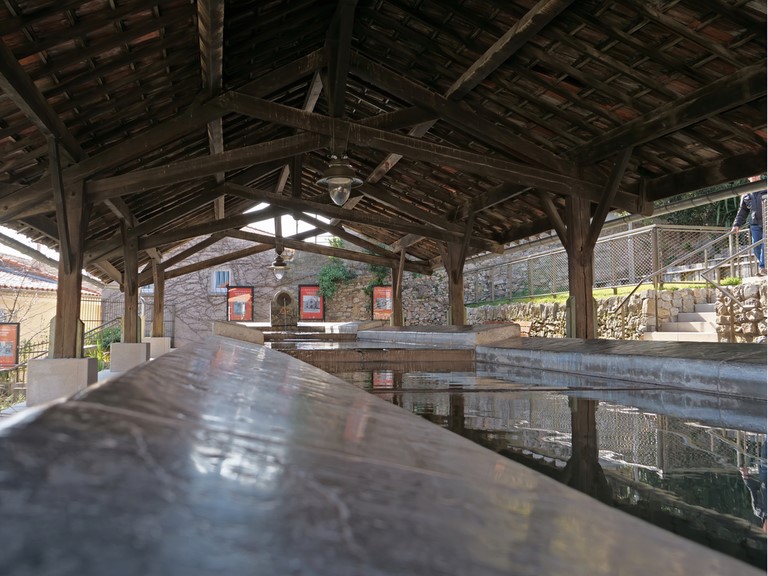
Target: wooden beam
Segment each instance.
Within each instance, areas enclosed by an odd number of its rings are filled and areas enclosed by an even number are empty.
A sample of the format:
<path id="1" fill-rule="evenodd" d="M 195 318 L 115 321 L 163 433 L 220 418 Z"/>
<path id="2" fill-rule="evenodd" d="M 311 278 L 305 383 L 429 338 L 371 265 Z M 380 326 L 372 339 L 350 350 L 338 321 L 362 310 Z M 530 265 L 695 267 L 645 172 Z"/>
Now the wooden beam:
<path id="1" fill-rule="evenodd" d="M 64 170 L 63 177 L 65 185 L 93 176 L 97 172 L 111 170 L 122 164 L 129 162 L 144 154 L 180 137 L 204 125 L 211 119 L 221 115 L 221 110 L 217 106 L 211 105 L 206 106 L 196 103 L 189 108 L 178 113 L 172 119 L 108 149 Z M 6 222 L 27 211 L 36 207 L 49 200 L 51 193 L 50 181 L 42 181 L 22 189 L 0 201 L 0 221 Z"/>
<path id="2" fill-rule="evenodd" d="M 76 162 L 82 159 L 85 155 L 79 144 L 74 138 L 58 115 L 38 89 L 6 44 L 0 38 L 0 89 L 35 125 L 46 137 L 52 137 L 59 141 L 70 158 Z"/>
<path id="3" fill-rule="evenodd" d="M 311 151 L 327 146 L 327 139 L 319 135 L 303 134 L 245 147 L 206 157 L 191 159 L 160 167 L 136 171 L 116 176 L 89 181 L 87 189 L 93 202 L 100 202 L 113 197 L 142 192 L 159 187 L 202 178 L 212 175 L 220 171 L 227 171 Z"/>
<path id="4" fill-rule="evenodd" d="M 220 95 L 222 88 L 223 52 L 224 0 L 197 0 L 197 17 L 201 66 L 203 89 L 210 99 Z M 224 152 L 224 145 L 222 120 L 219 116 L 208 123 L 207 130 L 210 155 L 216 155 Z M 225 217 L 225 198 L 221 196 L 215 199 L 213 203 L 215 219 L 221 219 Z M 225 172 L 217 172 L 214 176 L 216 183 L 221 184 L 225 178 Z"/>
<path id="5" fill-rule="evenodd" d="M 589 228 L 586 242 L 586 246 L 593 250 L 601 232 L 612 203 L 625 172 L 634 148 L 628 148 L 618 154 L 614 162 L 611 174 L 607 182 L 603 193 L 603 197 L 598 205 L 596 212 L 593 215 Z"/>
<path id="6" fill-rule="evenodd" d="M 216 220 L 203 224 L 196 225 L 150 236 L 141 238 L 139 243 L 140 249 L 146 249 L 176 242 L 227 230 L 240 228 L 254 222 L 273 217 L 281 213 L 281 208 L 271 207 L 264 210 L 230 217 L 224 220 Z"/>
<path id="7" fill-rule="evenodd" d="M 225 237 L 223 231 L 212 235 L 199 242 L 196 243 L 191 246 L 167 259 L 163 264 L 163 270 L 164 272 L 171 267 L 191 256 L 212 245 Z M 139 275 L 139 285 L 143 286 L 152 282 L 152 271 L 145 268 Z"/>
<path id="8" fill-rule="evenodd" d="M 72 240 L 68 226 L 66 194 L 62 180 L 59 150 L 59 142 L 55 137 L 48 138 L 51 181 L 56 209 L 57 219 L 60 260 L 60 268 L 66 274 L 71 274 L 72 270 L 72 260 L 74 257 L 70 241 Z"/>
<path id="9" fill-rule="evenodd" d="M 424 237 L 420 235 L 412 234 L 408 234 L 397 241 L 389 245 L 389 249 L 393 252 L 403 251 L 407 248 L 414 245 L 424 239 Z"/>
<path id="10" fill-rule="evenodd" d="M 766 158 L 768 154 L 768 150 L 762 149 L 725 158 L 693 168 L 653 179 L 646 179 L 642 181 L 642 187 L 647 195 L 648 201 L 653 202 L 671 197 L 676 195 L 743 178 L 766 171 Z"/>
<path id="11" fill-rule="evenodd" d="M 398 264 L 398 258 L 390 258 L 349 250 L 299 241 L 285 237 L 282 241 L 285 247 L 306 252 L 315 253 L 350 260 L 389 267 Z M 274 242 L 274 238 L 261 234 L 237 230 L 226 233 L 230 237 L 264 243 Z M 407 261 L 404 268 L 409 271 L 428 275 L 431 271 L 428 265 Z"/>
<path id="12" fill-rule="evenodd" d="M 586 245 L 590 219 L 590 205 L 586 200 L 576 197 L 566 198 L 567 241 L 565 247 L 568 256 L 569 294 L 568 304 L 569 312 L 569 323 L 566 328 L 566 336 L 572 338 L 592 339 L 596 337 L 596 311 L 592 294 L 593 284 L 594 252 L 593 248 Z"/>
<path id="13" fill-rule="evenodd" d="M 79 348 L 78 344 L 80 308 L 81 300 L 83 239 L 88 217 L 84 191 L 82 186 L 72 186 L 64 197 L 65 208 L 61 217 L 66 217 L 68 221 L 67 229 L 70 235 L 67 244 L 72 252 L 71 257 L 69 271 L 64 270 L 63 260 L 60 260 L 57 288 L 56 315 L 54 329 L 53 358 L 75 358 Z"/>
<path id="14" fill-rule="evenodd" d="M 357 0 L 338 0 L 336 9 L 326 37 L 326 49 L 328 53 L 328 114 L 332 117 L 344 117 L 344 104 L 351 51 L 352 31 L 354 23 L 354 16 Z M 332 150 L 333 153 L 341 153 L 345 150 Z"/>
<path id="15" fill-rule="evenodd" d="M 571 176 L 575 176 L 575 167 L 568 162 L 516 135 L 510 131 L 478 116 L 470 107 L 447 99 L 421 86 L 377 63 L 353 52 L 352 59 L 352 68 L 355 75 L 381 88 L 397 97 L 432 111 L 443 120 L 492 147 L 514 157 L 543 166 L 556 169 L 562 173 Z"/>
<path id="16" fill-rule="evenodd" d="M 138 243 L 136 238 L 129 235 L 127 224 L 121 223 L 121 234 L 123 242 L 123 250 L 124 272 L 123 277 L 124 309 L 122 343 L 140 343 L 138 312 L 139 293 L 138 274 Z"/>
<path id="17" fill-rule="evenodd" d="M 111 170 L 133 160 L 204 126 L 214 119 L 221 117 L 222 111 L 215 101 L 209 102 L 199 99 L 186 109 L 179 112 L 170 119 L 157 125 L 102 152 L 64 170 L 63 175 L 65 184 L 91 177 L 98 172 Z M 295 81 L 325 65 L 326 59 L 325 50 L 319 49 L 240 87 L 239 91 L 255 96 L 265 96 Z M 6 222 L 30 210 L 34 212 L 35 208 L 48 200 L 51 192 L 50 182 L 43 181 L 23 188 L 0 202 L 0 222 Z"/>
<path id="18" fill-rule="evenodd" d="M 273 245 L 262 245 L 235 251 L 223 255 L 170 270 L 166 270 L 164 279 L 168 280 L 195 272 L 243 258 L 272 249 Z"/>
<path id="19" fill-rule="evenodd" d="M 471 66 L 465 72 L 448 90 L 444 97 L 454 101 L 460 100 L 493 72 L 574 0 L 541 0 Z M 365 180 L 370 183 L 376 183 L 401 160 L 402 154 L 388 154 L 386 158 L 373 170 Z M 437 118 L 432 119 L 424 118 L 409 132 L 409 136 L 422 138 L 436 122 Z M 412 108 L 413 112 L 421 112 L 420 108 Z M 381 125 L 376 125 L 381 129 L 392 129 Z"/>
<path id="20" fill-rule="evenodd" d="M 268 202 L 274 206 L 279 206 L 289 210 L 298 210 L 321 215 L 328 218 L 337 218 L 343 221 L 359 223 L 380 228 L 386 228 L 442 240 L 459 241 L 464 237 L 462 232 L 438 229 L 428 226 L 407 223 L 401 220 L 368 214 L 331 205 L 280 196 L 264 191 L 227 183 L 227 187 L 230 194 L 258 201 Z M 481 239 L 473 238 L 471 244 L 486 250 L 498 251 L 498 244 Z"/>
<path id="21" fill-rule="evenodd" d="M 152 337 L 164 337 L 164 297 L 165 279 L 164 268 L 160 261 L 156 259 L 152 259 L 151 264 L 151 268 L 154 292 L 153 297 L 153 317 L 151 333 Z"/>
<path id="22" fill-rule="evenodd" d="M 122 285 L 123 281 L 123 276 L 121 272 L 113 265 L 107 261 L 102 261 L 98 263 L 90 265 L 96 268 L 108 277 L 117 284 Z"/>
<path id="23" fill-rule="evenodd" d="M 392 258 L 396 257 L 395 253 L 374 243 L 354 234 L 349 233 L 342 227 L 337 225 L 327 224 L 302 212 L 297 211 L 293 211 L 292 215 L 296 220 L 300 220 L 315 227 L 316 229 L 324 231 L 357 246 L 384 257 Z"/>
<path id="24" fill-rule="evenodd" d="M 545 27 L 558 15 L 574 1 L 572 0 L 540 0 L 488 50 L 452 85 L 446 93 L 446 97 L 455 100 L 463 98 L 489 75 L 506 61 Z"/>
<path id="25" fill-rule="evenodd" d="M 439 145 L 414 138 L 371 128 L 358 124 L 309 113 L 268 101 L 230 92 L 222 97 L 222 105 L 228 109 L 268 121 L 282 124 L 330 136 L 334 132 L 347 134 L 349 142 L 359 145 L 387 151 L 396 151 L 411 158 L 433 163 L 439 162 L 480 175 L 519 184 L 543 188 L 561 194 L 595 194 L 588 182 L 548 170 L 540 169 L 487 156 Z"/>
<path id="26" fill-rule="evenodd" d="M 357 190 L 372 201 L 394 209 L 408 216 L 432 225 L 439 228 L 460 232 L 464 232 L 464 227 L 454 223 L 450 222 L 443 217 L 423 209 L 412 203 L 405 201 L 381 188 L 368 184 L 362 184 Z"/>
<path id="27" fill-rule="evenodd" d="M 568 241 L 566 226 L 555 206 L 550 194 L 543 191 L 537 191 L 537 195 L 541 202 L 543 208 L 551 224 L 558 236 L 563 246 L 567 249 L 566 245 Z"/>
<path id="28" fill-rule="evenodd" d="M 659 138 L 731 109 L 763 97 L 767 94 L 766 83 L 768 79 L 764 62 L 760 64 L 742 68 L 733 74 L 722 78 L 703 87 L 682 98 L 660 107 L 597 138 L 571 152 L 580 164 L 592 164 L 610 156 L 620 150 Z"/>
<path id="29" fill-rule="evenodd" d="M 269 250 L 273 249 L 273 243 L 265 245 L 261 245 L 232 252 L 171 270 L 166 269 L 165 275 L 166 279 L 171 279 L 236 260 Z M 317 230 L 308 230 L 294 237 L 294 239 L 301 240 L 317 235 Z M 142 284 L 151 282 L 151 276 L 147 275 L 141 279 Z M 165 266 L 169 266 L 166 262 Z"/>

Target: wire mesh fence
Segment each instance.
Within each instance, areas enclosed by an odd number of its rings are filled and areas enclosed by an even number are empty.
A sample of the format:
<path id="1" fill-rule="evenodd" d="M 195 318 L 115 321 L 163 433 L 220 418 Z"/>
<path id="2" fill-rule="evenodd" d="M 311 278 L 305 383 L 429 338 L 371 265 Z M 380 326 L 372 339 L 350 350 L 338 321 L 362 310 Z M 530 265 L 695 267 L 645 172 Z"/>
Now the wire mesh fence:
<path id="1" fill-rule="evenodd" d="M 637 284 L 663 268 L 669 267 L 659 279 L 664 282 L 683 282 L 702 281 L 701 273 L 719 262 L 724 262 L 750 243 L 749 231 L 742 231 L 737 234 L 727 234 L 729 228 L 653 225 L 618 233 L 600 238 L 594 248 L 594 288 L 613 287 Z M 484 266 L 473 266 L 469 262 L 465 273 L 465 304 L 488 302 L 521 297 L 568 292 L 568 261 L 566 251 L 554 240 L 536 253 L 517 256 L 509 253 L 503 261 Z M 757 269 L 752 253 L 724 264 L 718 276 L 744 277 Z M 713 244 L 701 250 L 708 242 Z"/>

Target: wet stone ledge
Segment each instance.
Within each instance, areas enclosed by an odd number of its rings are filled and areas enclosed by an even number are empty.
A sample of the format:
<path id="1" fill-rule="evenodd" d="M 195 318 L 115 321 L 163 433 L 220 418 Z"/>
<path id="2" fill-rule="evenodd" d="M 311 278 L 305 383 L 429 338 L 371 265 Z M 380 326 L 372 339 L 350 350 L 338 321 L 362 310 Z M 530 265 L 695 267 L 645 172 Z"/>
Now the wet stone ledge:
<path id="1" fill-rule="evenodd" d="M 534 575 L 760 574 L 758 570 L 621 513 L 297 360 L 259 345 L 216 337 L 175 351 L 64 401 L 29 410 L 0 423 L 0 572 L 5 576 L 70 574 L 79 576 L 252 574 L 333 575 L 385 574 Z"/>

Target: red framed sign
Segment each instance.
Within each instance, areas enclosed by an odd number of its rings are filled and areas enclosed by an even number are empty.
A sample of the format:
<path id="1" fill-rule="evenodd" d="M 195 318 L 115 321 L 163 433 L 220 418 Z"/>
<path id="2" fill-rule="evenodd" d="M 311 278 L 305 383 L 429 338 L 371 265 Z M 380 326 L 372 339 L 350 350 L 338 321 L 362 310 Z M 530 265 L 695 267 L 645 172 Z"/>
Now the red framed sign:
<path id="1" fill-rule="evenodd" d="M 0 323 L 0 366 L 5 367 L 10 367 L 18 364 L 18 352 L 20 325 L 19 323 Z"/>
<path id="2" fill-rule="evenodd" d="M 299 285 L 299 320 L 315 320 L 324 321 L 324 301 L 318 285 Z"/>
<path id="3" fill-rule="evenodd" d="M 253 321 L 253 304 L 254 292 L 252 286 L 231 286 L 227 288 L 227 320 L 232 321 Z"/>
<path id="4" fill-rule="evenodd" d="M 392 314 L 392 286 L 374 286 L 372 290 L 372 320 L 389 320 Z"/>

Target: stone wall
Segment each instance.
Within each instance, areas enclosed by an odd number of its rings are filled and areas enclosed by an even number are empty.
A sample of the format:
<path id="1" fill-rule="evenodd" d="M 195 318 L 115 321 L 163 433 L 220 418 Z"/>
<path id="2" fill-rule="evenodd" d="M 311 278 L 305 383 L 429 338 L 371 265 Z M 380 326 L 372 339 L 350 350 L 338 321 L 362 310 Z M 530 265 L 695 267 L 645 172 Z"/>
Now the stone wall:
<path id="1" fill-rule="evenodd" d="M 717 323 L 718 341 L 723 342 L 766 342 L 766 314 L 768 298 L 768 284 L 764 281 L 727 288 L 744 307 L 739 306 L 726 296 L 718 292 L 717 303 Z"/>
<path id="2" fill-rule="evenodd" d="M 696 304 L 718 303 L 718 333 L 730 330 L 730 317 L 725 314 L 717 291 L 713 288 L 686 288 L 678 290 L 648 290 L 634 293 L 621 312 L 618 308 L 624 297 L 614 296 L 596 301 L 598 338 L 630 340 L 640 340 L 646 331 L 655 329 L 657 321 L 661 323 L 675 321 L 679 312 L 693 312 Z M 566 308 L 564 304 L 505 304 L 498 306 L 483 306 L 467 309 L 467 324 L 485 324 L 495 322 L 531 322 L 530 335 L 551 338 L 561 338 L 565 336 Z M 765 337 L 766 331 L 765 311 L 766 307 L 766 285 L 762 284 L 759 288 L 749 288 L 754 285 L 741 286 L 736 295 L 755 307 L 747 312 L 737 311 L 735 330 L 737 334 L 736 342 L 753 342 L 759 336 Z M 727 342 L 727 337 L 719 340 Z"/>
<path id="3" fill-rule="evenodd" d="M 211 332 L 212 321 L 226 319 L 226 294 L 213 292 L 211 278 L 214 270 L 225 269 L 231 272 L 230 285 L 254 286 L 254 322 L 270 322 L 270 302 L 278 290 L 286 290 L 298 298 L 298 285 L 317 284 L 318 273 L 329 257 L 298 251 L 290 262 L 290 269 L 282 281 L 277 281 L 268 266 L 274 258 L 274 252 L 269 250 L 253 256 L 166 281 L 166 305 L 174 309 L 174 347 L 200 340 Z M 695 303 L 719 301 L 715 289 L 681 289 L 656 293 L 651 290 L 637 293 L 629 300 L 624 317 L 615 311 L 622 298 L 612 297 L 597 301 L 598 337 L 613 339 L 640 339 L 650 325 L 674 320 L 679 312 L 693 311 Z M 403 282 L 403 310 L 405 325 L 446 325 L 448 309 L 447 280 L 444 270 L 438 270 L 430 276 L 405 272 Z M 564 304 L 535 304 L 528 303 L 467 308 L 467 324 L 478 324 L 496 322 L 523 321 L 531 323 L 530 336 L 561 337 L 565 336 L 566 312 Z M 718 329 L 722 341 L 729 341 L 731 318 L 736 319 L 732 334 L 735 342 L 755 342 L 766 335 L 766 284 L 736 287 L 733 291 L 740 298 L 754 305 L 747 312 L 736 308 L 733 314 L 725 303 L 718 304 Z M 371 319 L 371 300 L 365 289 L 373 277 L 366 264 L 347 261 L 345 265 L 356 273 L 356 278 L 340 286 L 335 296 L 325 302 L 326 322 L 366 321 Z M 225 239 L 186 261 L 189 263 L 253 245 L 236 239 Z"/>

